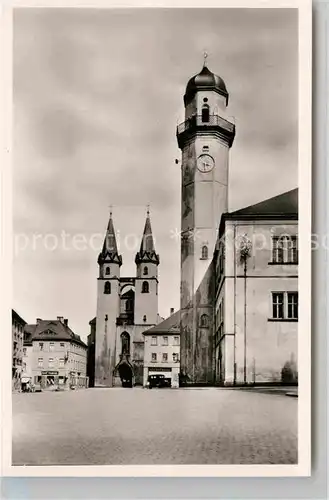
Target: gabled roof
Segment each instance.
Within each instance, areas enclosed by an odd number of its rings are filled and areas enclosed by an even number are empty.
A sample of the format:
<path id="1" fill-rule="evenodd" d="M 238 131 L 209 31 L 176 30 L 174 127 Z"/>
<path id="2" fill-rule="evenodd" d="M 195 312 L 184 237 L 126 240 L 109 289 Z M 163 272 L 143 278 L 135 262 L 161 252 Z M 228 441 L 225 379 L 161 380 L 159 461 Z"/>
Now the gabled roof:
<path id="1" fill-rule="evenodd" d="M 40 340 L 65 341 L 66 340 L 72 341 L 81 345 L 84 347 L 87 347 L 85 343 L 81 340 L 80 336 L 76 334 L 67 326 L 60 320 L 40 320 L 37 324 L 33 325 L 26 325 L 25 330 L 28 335 L 29 341 Z"/>
<path id="2" fill-rule="evenodd" d="M 26 321 L 13 309 L 12 310 L 12 321 L 17 321 L 23 325 L 23 326 L 26 325 Z"/>
<path id="3" fill-rule="evenodd" d="M 220 228 L 220 234 L 224 228 L 224 222 L 227 220 L 276 220 L 274 219 L 283 220 L 298 220 L 298 188 L 294 189 L 276 196 L 238 210 L 233 212 L 223 214 L 221 219 Z"/>
<path id="4" fill-rule="evenodd" d="M 179 335 L 180 333 L 180 310 L 177 311 L 163 321 L 157 325 L 142 333 L 145 335 L 148 335 L 167 334 L 165 333 Z"/>

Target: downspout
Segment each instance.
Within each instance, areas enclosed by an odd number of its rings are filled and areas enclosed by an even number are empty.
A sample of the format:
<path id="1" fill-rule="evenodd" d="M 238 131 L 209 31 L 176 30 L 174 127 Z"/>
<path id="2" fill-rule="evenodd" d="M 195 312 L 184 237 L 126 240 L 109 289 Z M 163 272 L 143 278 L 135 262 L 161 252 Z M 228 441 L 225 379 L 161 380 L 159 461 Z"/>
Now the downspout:
<path id="1" fill-rule="evenodd" d="M 246 385 L 247 381 L 247 369 L 246 365 L 247 361 L 246 359 L 247 341 L 246 327 L 247 317 L 247 260 L 245 257 L 244 262 L 244 382 Z"/>
<path id="2" fill-rule="evenodd" d="M 233 385 L 237 384 L 236 383 L 236 310 L 237 280 L 236 259 L 237 258 L 236 251 L 236 224 L 234 224 L 234 312 L 234 334 L 233 365 Z"/>

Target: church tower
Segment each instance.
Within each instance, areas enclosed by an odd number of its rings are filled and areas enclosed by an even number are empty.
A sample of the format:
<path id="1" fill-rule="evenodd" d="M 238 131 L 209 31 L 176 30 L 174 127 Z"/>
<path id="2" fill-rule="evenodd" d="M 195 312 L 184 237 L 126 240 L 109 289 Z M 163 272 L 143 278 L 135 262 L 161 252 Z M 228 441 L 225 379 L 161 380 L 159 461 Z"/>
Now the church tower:
<path id="1" fill-rule="evenodd" d="M 122 258 L 118 251 L 113 221 L 111 212 L 102 250 L 98 257 L 99 275 L 97 285 L 97 302 L 96 325 L 95 362 L 95 386 L 105 386 L 109 387 L 113 385 L 113 372 L 116 361 L 115 356 L 116 344 L 116 319 L 119 315 L 120 305 L 120 268 L 122 264 Z"/>
<path id="2" fill-rule="evenodd" d="M 135 324 L 153 325 L 157 324 L 158 308 L 158 277 L 159 255 L 156 254 L 151 225 L 149 210 L 148 210 L 141 243 L 139 252 L 136 255 L 135 261 L 136 265 L 135 296 Z"/>
<path id="3" fill-rule="evenodd" d="M 216 241 L 216 237 L 221 215 L 228 210 L 228 180 L 229 150 L 233 143 L 236 127 L 225 117 L 229 96 L 224 81 L 207 68 L 206 59 L 202 70 L 188 81 L 184 97 L 185 111 L 185 121 L 177 127 L 177 134 L 178 145 L 182 152 L 181 172 L 182 184 L 181 227 L 182 234 L 181 245 L 181 371 L 191 383 L 196 382 L 194 372 L 196 343 L 197 344 L 198 315 L 196 310 L 195 295 L 208 269 L 212 259 Z"/>

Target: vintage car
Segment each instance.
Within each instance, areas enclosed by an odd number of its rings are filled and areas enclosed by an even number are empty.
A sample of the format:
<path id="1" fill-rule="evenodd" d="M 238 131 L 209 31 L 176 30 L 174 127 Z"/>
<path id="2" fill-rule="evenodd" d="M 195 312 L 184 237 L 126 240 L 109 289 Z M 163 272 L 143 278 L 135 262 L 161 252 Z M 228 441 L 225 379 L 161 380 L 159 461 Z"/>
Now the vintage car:
<path id="1" fill-rule="evenodd" d="M 147 383 L 147 387 L 151 389 L 154 387 L 158 388 L 169 387 L 170 387 L 170 380 L 166 379 L 164 375 L 160 374 L 155 374 L 153 375 L 149 375 Z"/>

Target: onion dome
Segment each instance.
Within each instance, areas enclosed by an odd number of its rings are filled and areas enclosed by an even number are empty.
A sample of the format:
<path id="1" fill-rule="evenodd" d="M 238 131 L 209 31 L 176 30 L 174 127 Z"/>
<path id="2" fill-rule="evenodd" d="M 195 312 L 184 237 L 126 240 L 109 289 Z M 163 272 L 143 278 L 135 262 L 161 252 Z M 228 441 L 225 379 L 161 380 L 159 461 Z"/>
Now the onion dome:
<path id="1" fill-rule="evenodd" d="M 222 78 L 215 74 L 210 71 L 206 65 L 204 65 L 201 71 L 196 75 L 191 78 L 188 82 L 184 98 L 185 105 L 189 103 L 194 96 L 197 91 L 204 90 L 209 90 L 214 91 L 222 95 L 226 98 L 226 105 L 228 102 L 228 94 L 225 83 Z"/>

